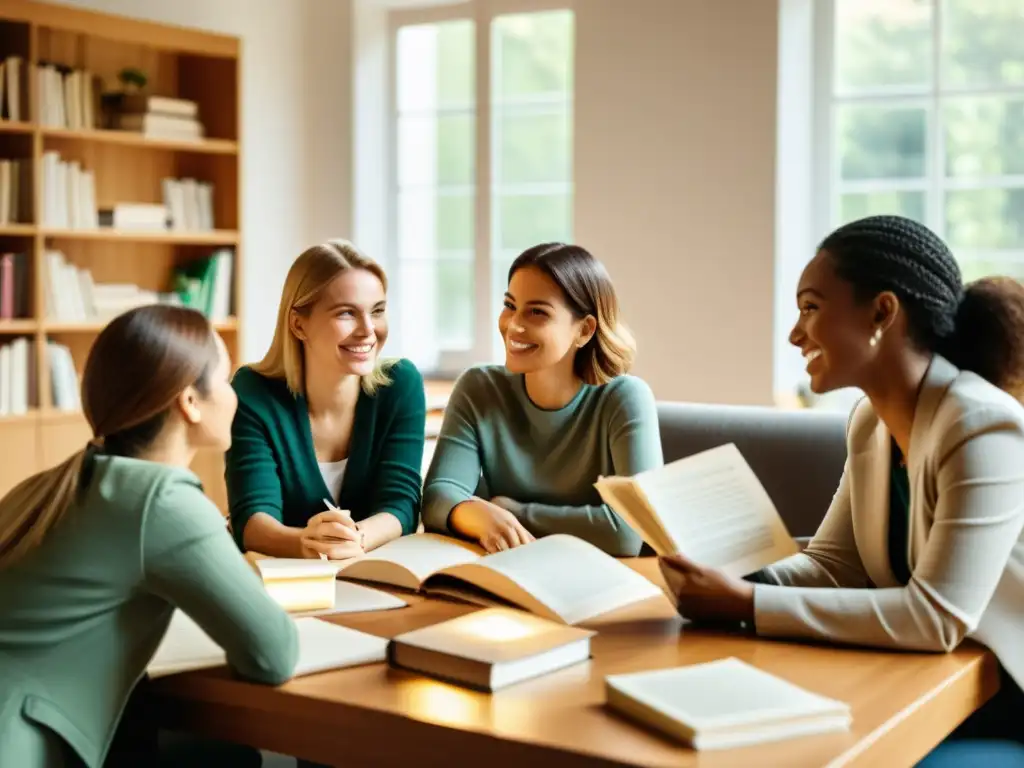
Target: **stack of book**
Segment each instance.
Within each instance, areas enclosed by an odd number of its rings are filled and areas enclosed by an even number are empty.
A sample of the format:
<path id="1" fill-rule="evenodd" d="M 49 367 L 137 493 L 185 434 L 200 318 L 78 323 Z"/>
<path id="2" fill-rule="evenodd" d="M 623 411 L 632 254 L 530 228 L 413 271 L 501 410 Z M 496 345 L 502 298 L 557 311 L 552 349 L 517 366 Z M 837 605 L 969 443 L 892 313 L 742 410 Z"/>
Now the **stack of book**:
<path id="1" fill-rule="evenodd" d="M 39 101 L 39 123 L 46 127 L 76 130 L 90 130 L 97 127 L 98 98 L 97 79 L 91 72 L 50 63 L 40 63 L 36 68 L 37 90 Z"/>
<path id="2" fill-rule="evenodd" d="M 35 384 L 36 380 L 35 347 L 30 338 L 20 337 L 0 346 L 0 417 L 23 415 L 37 405 L 35 395 L 37 388 Z"/>
<path id="3" fill-rule="evenodd" d="M 42 222 L 47 228 L 64 229 L 96 229 L 99 225 L 99 220 L 96 199 L 95 177 L 92 171 L 85 170 L 78 161 L 63 161 L 57 151 L 45 151 L 42 157 Z"/>
<path id="4" fill-rule="evenodd" d="M 184 99 L 142 94 L 125 94 L 118 97 L 113 129 L 138 132 L 149 138 L 179 140 L 201 140 L 204 135 L 204 128 L 198 119 L 198 104 L 194 101 Z"/>

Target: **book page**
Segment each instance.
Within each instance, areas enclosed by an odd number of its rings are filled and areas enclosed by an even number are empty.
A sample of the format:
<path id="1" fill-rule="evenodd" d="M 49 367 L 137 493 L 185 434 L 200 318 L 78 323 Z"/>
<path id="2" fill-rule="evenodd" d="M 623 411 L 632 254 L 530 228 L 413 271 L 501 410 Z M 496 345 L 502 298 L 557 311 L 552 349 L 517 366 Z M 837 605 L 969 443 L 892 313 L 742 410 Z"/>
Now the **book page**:
<path id="1" fill-rule="evenodd" d="M 386 657 L 388 639 L 327 622 L 316 618 L 306 617 L 295 620 L 299 636 L 299 657 L 294 676 L 302 676 L 324 671 L 383 661 Z"/>
<path id="2" fill-rule="evenodd" d="M 425 579 L 433 573 L 447 567 L 475 561 L 484 554 L 484 550 L 476 544 L 454 538 L 431 533 L 420 533 L 400 537 L 370 552 L 342 568 L 338 578 L 372 581 L 415 590 L 419 589 Z"/>
<path id="3" fill-rule="evenodd" d="M 534 613 L 572 625 L 586 621 L 613 610 L 663 593 L 656 585 L 626 565 L 579 538 L 561 533 L 539 539 L 529 544 L 482 557 L 475 563 L 443 569 L 440 574 L 456 577 Z"/>
<path id="4" fill-rule="evenodd" d="M 359 584 L 346 582 L 338 580 L 334 583 L 335 599 L 333 607 L 309 611 L 295 612 L 294 616 L 313 616 L 386 610 L 407 607 L 408 603 L 399 597 L 386 592 Z"/>
<path id="5" fill-rule="evenodd" d="M 721 569 L 733 576 L 744 576 L 797 552 L 799 547 L 789 534 L 769 496 L 734 444 L 727 444 L 637 475 L 633 479 L 676 551 L 701 564 Z"/>

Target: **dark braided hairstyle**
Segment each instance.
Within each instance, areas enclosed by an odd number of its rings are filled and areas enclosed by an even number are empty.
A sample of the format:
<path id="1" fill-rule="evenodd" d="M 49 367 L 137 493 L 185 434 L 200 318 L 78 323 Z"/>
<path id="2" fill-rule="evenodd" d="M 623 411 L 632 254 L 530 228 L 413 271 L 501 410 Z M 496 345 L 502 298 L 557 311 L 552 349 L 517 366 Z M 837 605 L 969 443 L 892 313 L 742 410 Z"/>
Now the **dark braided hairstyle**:
<path id="1" fill-rule="evenodd" d="M 907 317 L 911 341 L 920 349 L 941 354 L 960 369 L 975 372 L 997 386 L 1019 397 L 1024 391 L 1024 286 L 1009 278 L 986 278 L 964 286 L 960 269 L 949 247 L 928 227 L 901 216 L 881 215 L 859 219 L 839 228 L 825 238 L 819 247 L 831 257 L 838 276 L 852 284 L 857 300 L 869 301 L 885 290 L 896 294 Z"/>

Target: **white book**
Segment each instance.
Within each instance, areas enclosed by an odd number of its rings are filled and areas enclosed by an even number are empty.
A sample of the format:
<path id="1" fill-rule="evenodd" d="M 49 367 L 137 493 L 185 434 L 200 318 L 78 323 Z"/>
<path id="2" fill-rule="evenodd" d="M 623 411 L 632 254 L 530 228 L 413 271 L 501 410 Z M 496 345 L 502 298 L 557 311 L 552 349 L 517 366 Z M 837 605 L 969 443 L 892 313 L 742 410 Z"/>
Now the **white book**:
<path id="1" fill-rule="evenodd" d="M 22 60 L 18 57 L 7 57 L 5 64 L 7 107 L 8 119 L 12 121 L 21 121 L 21 80 L 20 76 Z"/>
<path id="2" fill-rule="evenodd" d="M 12 414 L 11 403 L 12 386 L 11 365 L 11 345 L 8 343 L 0 347 L 0 416 L 8 416 Z"/>
<path id="3" fill-rule="evenodd" d="M 771 499 L 735 445 L 729 443 L 630 477 L 603 478 L 595 484 L 603 500 L 613 509 L 660 555 L 679 553 L 700 564 L 721 569 L 732 576 L 745 576 L 799 551 L 798 546 L 787 530 Z"/>
<path id="4" fill-rule="evenodd" d="M 296 677 L 329 670 L 385 661 L 388 639 L 329 623 L 313 617 L 294 618 L 299 637 L 299 659 L 294 672 Z M 155 678 L 177 673 L 221 666 L 227 664 L 225 651 L 184 612 L 175 610 L 165 636 L 146 669 L 150 677 Z"/>
<path id="5" fill-rule="evenodd" d="M 561 534 L 547 536 L 525 545 L 492 554 L 485 554 L 478 546 L 456 539 L 428 533 L 401 537 L 343 566 L 338 578 L 382 583 L 397 587 L 448 596 L 486 606 L 514 606 L 543 617 L 570 625 L 579 625 L 630 605 L 662 596 L 661 590 L 652 582 L 622 562 L 577 537 Z"/>
<path id="6" fill-rule="evenodd" d="M 848 730 L 852 721 L 850 705 L 814 693 L 730 656 L 721 660 L 688 666 L 635 673 L 605 676 L 606 706 L 624 716 L 701 750 L 734 748 L 808 735 Z"/>
<path id="7" fill-rule="evenodd" d="M 29 348 L 29 341 L 24 337 L 20 337 L 11 342 L 11 415 L 22 415 L 28 412 Z"/>

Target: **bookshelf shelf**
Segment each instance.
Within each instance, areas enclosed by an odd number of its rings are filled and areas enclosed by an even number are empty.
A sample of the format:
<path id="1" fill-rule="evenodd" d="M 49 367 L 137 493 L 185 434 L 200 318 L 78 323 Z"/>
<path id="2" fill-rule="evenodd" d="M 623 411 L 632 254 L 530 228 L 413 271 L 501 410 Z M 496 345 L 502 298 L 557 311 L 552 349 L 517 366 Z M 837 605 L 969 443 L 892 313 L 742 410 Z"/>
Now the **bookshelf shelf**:
<path id="1" fill-rule="evenodd" d="M 16 461 L 0 463 L 0 495 L 31 473 L 60 462 L 84 445 L 91 433 L 75 396 L 89 351 L 107 321 L 82 318 L 105 317 L 137 302 L 180 299 L 224 320 L 213 324 L 223 337 L 235 367 L 239 364 L 243 332 L 236 318 L 242 313 L 241 170 L 242 164 L 240 50 L 239 38 L 32 0 L 0 1 L 0 61 L 16 60 L 13 91 L 6 77 L 0 103 L 0 174 L 11 207 L 0 215 L 0 222 L 0 314 L 17 319 L 0 320 L 0 353 L 11 376 L 0 382 L 15 398 L 14 411 L 28 407 L 26 415 L 0 415 L 0 443 L 20 446 Z M 223 456 L 200 454 L 193 467 L 211 498 L 226 511 Z M 142 93 L 125 93 L 118 75 L 126 69 L 140 69 L 148 78 Z M 141 229 L 159 225 L 169 214 L 177 229 Z M 13 280 L 15 303 L 11 308 L 8 281 Z M 167 138 L 150 138 L 155 130 Z"/>
<path id="2" fill-rule="evenodd" d="M 223 246 L 236 245 L 239 240 L 239 232 L 227 230 L 218 230 L 203 232 L 151 231 L 116 230 L 100 228 L 93 230 L 42 229 L 42 235 L 48 239 L 90 241 L 131 242 L 176 245 L 192 245 Z"/>
<path id="3" fill-rule="evenodd" d="M 209 154 L 236 155 L 238 151 L 238 145 L 235 141 L 223 139 L 206 139 L 198 141 L 149 138 L 139 133 L 129 131 L 107 130 L 74 130 L 47 127 L 40 130 L 44 138 L 87 143 L 110 144 L 151 149 Z"/>
<path id="4" fill-rule="evenodd" d="M 32 123 L 21 121 L 13 121 L 0 119 L 0 133 L 17 134 L 30 134 L 34 132 L 34 127 Z"/>
<path id="5" fill-rule="evenodd" d="M 32 334 L 36 332 L 38 328 L 38 324 L 35 320 L 27 319 L 14 319 L 12 320 L 0 320 L 0 336 Z"/>
<path id="6" fill-rule="evenodd" d="M 37 227 L 32 224 L 4 224 L 0 226 L 0 236 L 15 237 L 33 237 L 37 232 Z"/>

